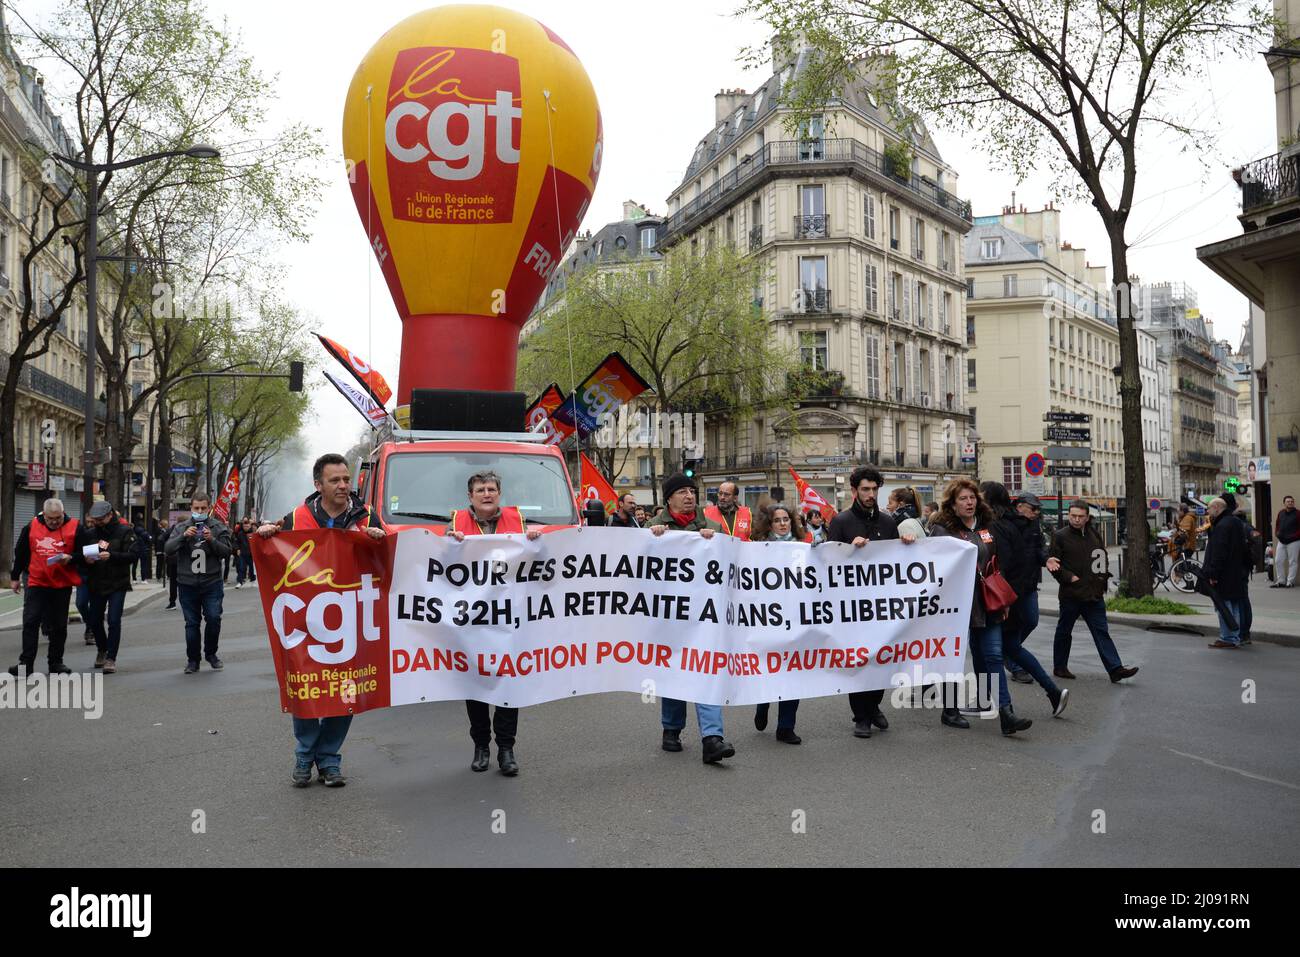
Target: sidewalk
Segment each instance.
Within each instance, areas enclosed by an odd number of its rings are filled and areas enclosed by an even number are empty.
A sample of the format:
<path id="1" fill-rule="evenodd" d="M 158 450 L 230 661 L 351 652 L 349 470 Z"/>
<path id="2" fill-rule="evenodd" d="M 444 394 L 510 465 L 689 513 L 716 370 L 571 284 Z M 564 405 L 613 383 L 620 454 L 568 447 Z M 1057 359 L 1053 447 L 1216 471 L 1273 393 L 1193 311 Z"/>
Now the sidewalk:
<path id="1" fill-rule="evenodd" d="M 1249 590 L 1253 613 L 1251 635 L 1254 640 L 1279 644 L 1291 647 L 1300 647 L 1300 587 L 1289 589 L 1271 589 L 1266 574 L 1256 572 L 1251 580 Z M 1215 637 L 1219 635 L 1218 617 L 1209 598 L 1203 595 L 1182 593 L 1170 586 L 1156 587 L 1155 597 L 1183 603 L 1199 610 L 1195 615 L 1139 615 L 1107 612 L 1109 622 L 1149 630 L 1183 632 Z M 1059 617 L 1058 584 L 1052 576 L 1044 571 L 1040 592 L 1040 614 L 1045 617 Z M 1112 573 L 1117 569 L 1119 548 L 1108 548 Z M 1116 590 L 1112 588 L 1107 597 L 1113 597 Z"/>
<path id="2" fill-rule="evenodd" d="M 123 613 L 124 617 L 166 598 L 168 590 L 155 580 L 132 583 L 132 590 L 128 592 Z M 0 598 L 0 632 L 21 630 L 22 622 L 22 595 L 15 596 L 11 590 L 6 590 Z M 75 593 L 69 611 L 69 622 L 79 624 L 81 620 L 75 606 Z"/>

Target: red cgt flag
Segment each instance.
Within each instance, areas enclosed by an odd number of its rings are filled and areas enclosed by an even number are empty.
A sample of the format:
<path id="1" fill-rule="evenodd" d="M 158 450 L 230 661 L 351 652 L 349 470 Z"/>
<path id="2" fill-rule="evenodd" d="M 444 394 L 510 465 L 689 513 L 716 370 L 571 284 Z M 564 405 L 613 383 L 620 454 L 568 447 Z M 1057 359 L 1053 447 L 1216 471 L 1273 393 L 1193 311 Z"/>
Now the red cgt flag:
<path id="1" fill-rule="evenodd" d="M 329 353 L 346 368 L 358 382 L 381 406 L 385 406 L 392 397 L 392 390 L 382 375 L 376 371 L 363 359 L 333 340 L 317 333 L 317 337 Z"/>
<path id="2" fill-rule="evenodd" d="M 618 497 L 614 488 L 593 463 L 584 454 L 580 452 L 580 461 L 581 469 L 580 476 L 581 488 L 579 508 L 583 508 L 589 500 L 596 499 L 603 503 L 607 515 L 612 513 L 616 506 Z"/>
<path id="3" fill-rule="evenodd" d="M 233 503 L 238 500 L 240 487 L 240 476 L 238 467 L 233 467 L 226 482 L 211 510 L 220 522 L 229 523 L 229 511 Z"/>
<path id="4" fill-rule="evenodd" d="M 802 479 L 794 469 L 788 469 L 794 480 L 799 498 L 802 512 L 805 514 L 818 509 L 827 523 L 837 514 L 836 509 L 829 504 L 819 492 Z"/>

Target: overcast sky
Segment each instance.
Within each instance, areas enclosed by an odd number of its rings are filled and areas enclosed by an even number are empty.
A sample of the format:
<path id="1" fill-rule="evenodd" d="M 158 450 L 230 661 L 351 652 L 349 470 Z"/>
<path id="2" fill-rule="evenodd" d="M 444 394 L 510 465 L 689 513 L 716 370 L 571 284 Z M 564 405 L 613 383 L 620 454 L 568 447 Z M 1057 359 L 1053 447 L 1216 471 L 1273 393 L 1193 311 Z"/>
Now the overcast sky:
<path id="1" fill-rule="evenodd" d="M 604 115 L 605 149 L 601 177 L 583 228 L 592 230 L 621 217 L 621 202 L 630 198 L 665 213 L 667 195 L 678 185 L 695 145 L 714 123 L 714 94 L 724 88 L 754 89 L 768 74 L 744 70 L 735 57 L 742 47 L 767 40 L 764 27 L 732 17 L 735 0 L 661 0 L 655 3 L 517 0 L 511 6 L 542 21 L 566 41 L 590 74 Z M 1198 291 L 1203 314 L 1214 321 L 1217 337 L 1237 341 L 1247 313 L 1246 300 L 1195 259 L 1195 246 L 1238 234 L 1239 191 L 1228 176 L 1231 166 L 1276 152 L 1272 81 L 1261 56 L 1243 62 L 1214 64 L 1206 90 L 1187 91 L 1187 103 L 1221 127 L 1216 138 L 1196 148 L 1210 158 L 1208 174 L 1194 157 L 1158 143 L 1142 153 L 1138 197 L 1128 235 L 1141 240 L 1130 256 L 1130 267 L 1146 281 L 1185 281 Z M 273 111 L 277 121 L 299 120 L 322 129 L 330 155 L 340 158 L 343 99 L 357 63 L 381 34 L 404 17 L 432 5 L 424 0 L 367 0 L 363 3 L 230 0 L 209 0 L 210 7 L 241 33 L 244 47 L 268 73 L 278 73 L 281 96 Z M 368 357 L 396 388 L 401 325 L 366 243 L 340 163 L 331 173 L 310 244 L 282 252 L 289 269 L 287 294 L 322 331 Z M 1044 180 L 1019 184 L 953 135 L 937 133 L 942 156 L 959 174 L 957 193 L 972 201 L 975 215 L 998 214 L 1015 189 L 1017 203 L 1036 210 L 1052 199 Z M 344 450 L 354 442 L 361 419 L 323 379 L 316 388 L 316 416 L 307 433 L 309 450 Z M 1110 263 L 1104 235 L 1093 208 L 1063 205 L 1062 238 L 1088 250 L 1092 264 Z"/>

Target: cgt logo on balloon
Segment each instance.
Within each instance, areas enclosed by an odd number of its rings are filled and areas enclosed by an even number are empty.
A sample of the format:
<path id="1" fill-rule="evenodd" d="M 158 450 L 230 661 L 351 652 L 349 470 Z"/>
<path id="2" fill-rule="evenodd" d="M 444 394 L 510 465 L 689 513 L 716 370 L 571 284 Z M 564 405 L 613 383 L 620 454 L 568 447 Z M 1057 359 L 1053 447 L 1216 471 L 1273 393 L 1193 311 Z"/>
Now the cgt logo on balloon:
<path id="1" fill-rule="evenodd" d="M 359 547 L 360 536 L 352 532 L 331 533 L 286 532 L 269 539 L 253 538 L 253 551 L 280 689 L 282 709 L 300 717 L 326 717 L 390 706 L 388 655 L 387 603 L 383 598 L 388 543 L 371 541 L 370 547 Z"/>
<path id="2" fill-rule="evenodd" d="M 385 131 L 392 213 L 397 219 L 448 224 L 511 222 L 520 161 L 519 135 L 523 114 L 518 60 L 485 50 L 461 48 L 420 48 L 404 50 L 396 57 L 390 83 Z"/>

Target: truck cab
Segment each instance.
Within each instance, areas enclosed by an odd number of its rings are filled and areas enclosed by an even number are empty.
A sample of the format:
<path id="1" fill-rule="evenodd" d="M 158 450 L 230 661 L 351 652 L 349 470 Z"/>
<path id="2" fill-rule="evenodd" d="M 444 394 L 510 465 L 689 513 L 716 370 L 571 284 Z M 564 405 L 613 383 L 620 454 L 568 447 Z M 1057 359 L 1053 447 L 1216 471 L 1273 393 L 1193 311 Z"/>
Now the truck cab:
<path id="1" fill-rule="evenodd" d="M 526 432 L 470 432 L 385 430 L 362 468 L 361 494 L 389 531 L 423 527 L 444 535 L 453 510 L 468 508 L 467 479 L 475 473 L 492 471 L 501 477 L 501 505 L 518 507 L 528 527 L 544 531 L 579 525 L 575 496 L 564 459 L 557 447 L 545 444 L 544 435 Z"/>

